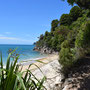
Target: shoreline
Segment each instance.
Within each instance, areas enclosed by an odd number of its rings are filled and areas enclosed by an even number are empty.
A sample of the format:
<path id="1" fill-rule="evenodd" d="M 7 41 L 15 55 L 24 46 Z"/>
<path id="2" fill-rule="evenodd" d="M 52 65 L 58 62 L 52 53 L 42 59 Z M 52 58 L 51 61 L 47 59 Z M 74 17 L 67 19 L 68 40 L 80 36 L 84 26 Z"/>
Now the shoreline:
<path id="1" fill-rule="evenodd" d="M 24 62 L 23 61 L 19 63 L 23 68 L 22 67 L 22 71 L 24 71 L 28 68 L 31 63 L 32 65 L 30 68 L 31 70 L 35 70 L 38 69 L 35 65 L 37 65 L 39 68 L 51 62 L 51 61 L 58 60 L 59 56 L 58 54 L 49 54 L 45 57 L 44 57 L 36 59 L 35 60 L 33 63 L 31 59 L 30 61 L 29 59 Z M 32 64 L 36 64 L 34 65 Z"/>
<path id="2" fill-rule="evenodd" d="M 56 89 L 58 84 L 61 83 L 62 77 L 61 73 L 60 72 L 61 66 L 58 61 L 59 57 L 59 55 L 57 54 L 50 54 L 46 57 L 38 60 L 44 63 L 37 62 L 33 63 L 36 65 L 31 65 L 32 66 L 28 69 L 34 74 L 32 75 L 36 75 L 34 76 L 40 80 L 44 77 L 46 77 L 46 79 L 43 85 L 44 85 L 47 90 L 58 90 Z M 19 68 L 22 68 L 22 72 L 27 70 L 29 66 L 29 65 L 25 64 L 21 66 L 24 66 Z M 28 61 L 27 63 L 29 64 Z M 39 67 L 36 67 L 37 66 Z"/>

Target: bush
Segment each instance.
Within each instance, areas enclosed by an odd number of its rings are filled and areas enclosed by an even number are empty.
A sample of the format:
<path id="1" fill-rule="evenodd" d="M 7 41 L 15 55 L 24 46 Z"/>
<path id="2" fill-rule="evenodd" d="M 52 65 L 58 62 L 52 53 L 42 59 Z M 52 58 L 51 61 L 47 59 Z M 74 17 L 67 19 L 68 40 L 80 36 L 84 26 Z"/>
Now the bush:
<path id="1" fill-rule="evenodd" d="M 66 48 L 70 47 L 70 42 L 68 40 L 65 40 L 63 43 L 62 41 L 61 48 Z"/>
<path id="2" fill-rule="evenodd" d="M 90 21 L 85 22 L 87 23 L 82 24 L 82 26 L 76 38 L 75 45 L 77 48 L 82 48 L 80 47 L 85 48 L 90 46 Z"/>
<path id="3" fill-rule="evenodd" d="M 75 56 L 75 50 L 68 47 L 69 48 L 62 48 L 60 52 L 59 57 L 59 59 L 60 57 L 59 62 L 62 66 L 62 70 L 63 74 L 67 74 L 69 70 L 69 67 L 70 69 L 73 65 L 75 61 L 74 54 Z"/>

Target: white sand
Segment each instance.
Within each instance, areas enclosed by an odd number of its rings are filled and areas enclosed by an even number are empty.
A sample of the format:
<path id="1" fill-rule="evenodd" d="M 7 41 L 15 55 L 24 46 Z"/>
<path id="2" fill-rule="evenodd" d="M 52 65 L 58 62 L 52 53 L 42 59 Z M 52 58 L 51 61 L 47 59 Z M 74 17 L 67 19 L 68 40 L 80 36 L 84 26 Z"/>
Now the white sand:
<path id="1" fill-rule="evenodd" d="M 38 60 L 44 63 L 36 62 L 34 63 L 35 65 L 32 65 L 30 68 L 32 70 L 34 70 L 38 68 L 35 66 L 36 64 L 39 68 L 40 67 L 44 66 L 44 65 L 49 63 L 50 62 L 54 60 L 58 60 L 58 54 L 51 54 L 46 57 Z M 29 65 L 30 65 L 30 61 L 26 62 L 25 61 L 23 65 L 22 63 L 23 68 L 22 71 L 26 71 L 24 70 L 28 69 Z"/>
<path id="2" fill-rule="evenodd" d="M 59 62 L 58 64 L 59 55 L 55 54 L 53 55 L 49 55 L 48 57 L 40 59 L 40 61 L 44 62 L 44 64 L 39 62 L 36 62 L 35 64 L 40 67 L 41 71 L 37 68 L 35 68 L 37 67 L 33 65 L 30 69 L 35 76 L 39 79 L 42 79 L 45 75 L 47 79 L 44 84 L 44 85 L 47 89 L 48 90 L 57 90 L 55 88 L 55 84 L 60 83 L 61 79 L 60 68 L 61 68 Z M 28 68 L 29 64 L 28 62 L 27 61 L 25 65 L 23 65 L 23 71 L 24 71 Z M 26 64 L 28 63 L 28 65 Z"/>

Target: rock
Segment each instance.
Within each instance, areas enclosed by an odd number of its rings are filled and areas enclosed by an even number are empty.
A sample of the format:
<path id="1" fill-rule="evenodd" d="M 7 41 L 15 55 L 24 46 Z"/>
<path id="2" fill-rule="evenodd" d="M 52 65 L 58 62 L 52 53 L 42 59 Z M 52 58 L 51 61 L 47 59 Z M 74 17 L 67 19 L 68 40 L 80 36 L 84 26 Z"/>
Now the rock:
<path id="1" fill-rule="evenodd" d="M 45 65 L 40 68 L 42 71 L 41 73 L 39 69 L 36 69 L 33 73 L 38 79 L 42 79 L 44 74 L 47 78 L 48 79 L 44 82 L 44 86 L 48 89 L 46 90 L 60 90 L 60 89 L 62 86 L 61 82 L 60 84 L 61 78 L 61 76 L 59 72 L 56 72 L 59 70 L 57 69 L 62 67 L 60 66 L 58 60 L 55 60 Z M 43 71 L 43 75 L 42 73 Z M 58 66 L 59 66 L 59 67 L 58 67 Z"/>
<path id="2" fill-rule="evenodd" d="M 72 78 L 68 78 L 67 81 L 68 82 L 70 83 L 73 82 Z"/>
<path id="3" fill-rule="evenodd" d="M 56 79 L 55 83 L 57 84 L 61 82 L 61 77 L 59 76 L 60 77 L 56 77 Z"/>
<path id="4" fill-rule="evenodd" d="M 68 87 L 68 85 L 67 85 L 61 90 L 69 90 Z"/>
<path id="5" fill-rule="evenodd" d="M 58 83 L 54 85 L 56 86 L 52 89 L 55 90 L 62 90 L 62 83 Z"/>
<path id="6" fill-rule="evenodd" d="M 45 53 L 48 54 L 53 54 L 57 53 L 53 50 L 45 46 L 43 47 L 36 47 L 38 46 L 34 47 L 34 49 L 32 50 L 39 51 L 43 54 Z"/>
<path id="7" fill-rule="evenodd" d="M 62 73 L 61 76 L 61 82 L 65 82 L 65 78 L 66 79 L 64 75 Z"/>

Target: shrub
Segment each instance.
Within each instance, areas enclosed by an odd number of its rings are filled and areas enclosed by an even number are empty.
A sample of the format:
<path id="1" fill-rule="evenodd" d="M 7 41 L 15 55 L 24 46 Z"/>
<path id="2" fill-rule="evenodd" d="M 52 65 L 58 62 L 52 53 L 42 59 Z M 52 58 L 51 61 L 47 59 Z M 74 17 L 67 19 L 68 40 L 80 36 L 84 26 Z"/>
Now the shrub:
<path id="1" fill-rule="evenodd" d="M 66 48 L 70 47 L 70 42 L 68 40 L 65 40 L 63 43 L 62 41 L 61 48 Z"/>
<path id="2" fill-rule="evenodd" d="M 69 48 L 62 48 L 59 55 L 60 60 L 59 58 L 59 62 L 62 66 L 62 70 L 63 74 L 67 74 L 69 70 L 73 65 L 75 61 L 74 54 L 75 56 L 75 50 L 68 47 Z"/>
<path id="3" fill-rule="evenodd" d="M 75 45 L 76 47 L 81 48 L 79 47 L 85 48 L 90 46 L 90 21 L 85 22 L 87 23 L 82 24 L 82 26 L 76 38 Z"/>

